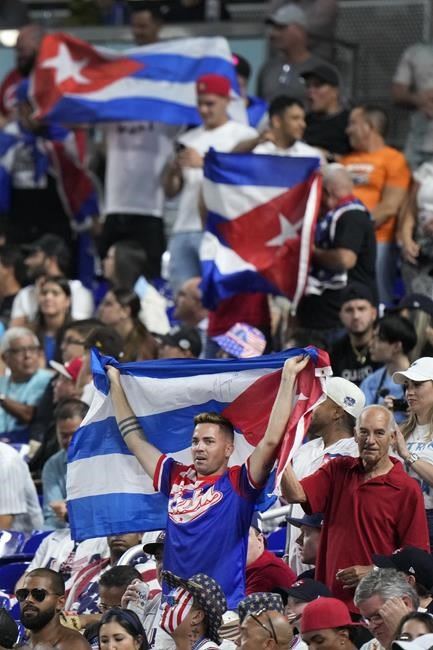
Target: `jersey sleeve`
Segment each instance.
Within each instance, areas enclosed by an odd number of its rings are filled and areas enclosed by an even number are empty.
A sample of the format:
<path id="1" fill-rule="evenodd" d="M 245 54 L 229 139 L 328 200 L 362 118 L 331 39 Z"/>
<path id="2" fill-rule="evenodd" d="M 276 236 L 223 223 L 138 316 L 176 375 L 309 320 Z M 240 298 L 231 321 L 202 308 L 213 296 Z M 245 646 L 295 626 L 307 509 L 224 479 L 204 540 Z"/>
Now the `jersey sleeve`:
<path id="1" fill-rule="evenodd" d="M 256 484 L 251 477 L 249 470 L 249 458 L 242 466 L 236 466 L 229 468 L 229 480 L 237 494 L 248 500 L 256 501 L 260 494 L 263 487 Z"/>
<path id="2" fill-rule="evenodd" d="M 363 246 L 364 238 L 366 227 L 367 213 L 360 210 L 350 210 L 341 216 L 337 223 L 336 228 L 334 243 L 335 248 L 343 248 L 348 249 L 358 254 Z"/>
<path id="3" fill-rule="evenodd" d="M 333 466 L 336 461 L 331 461 L 321 467 L 314 473 L 300 481 L 301 484 L 307 497 L 307 503 L 301 504 L 305 512 L 309 514 L 316 513 L 325 512 L 332 487 Z"/>
<path id="4" fill-rule="evenodd" d="M 173 458 L 169 457 L 162 453 L 157 464 L 153 480 L 153 486 L 155 490 L 162 493 L 166 496 L 169 497 L 172 485 L 181 472 L 187 471 L 188 467 L 177 462 Z"/>

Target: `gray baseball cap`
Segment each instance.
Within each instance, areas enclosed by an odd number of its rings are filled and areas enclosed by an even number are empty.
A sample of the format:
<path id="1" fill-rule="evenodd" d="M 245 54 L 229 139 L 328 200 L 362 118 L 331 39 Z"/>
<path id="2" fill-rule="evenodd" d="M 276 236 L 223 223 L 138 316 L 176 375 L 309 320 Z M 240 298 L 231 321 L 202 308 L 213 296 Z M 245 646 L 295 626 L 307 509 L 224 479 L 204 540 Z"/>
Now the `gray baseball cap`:
<path id="1" fill-rule="evenodd" d="M 307 27 L 307 18 L 305 12 L 297 5 L 289 3 L 281 6 L 274 13 L 267 17 L 265 22 L 270 25 L 283 26 L 287 26 L 291 24 L 297 24 L 306 29 Z"/>

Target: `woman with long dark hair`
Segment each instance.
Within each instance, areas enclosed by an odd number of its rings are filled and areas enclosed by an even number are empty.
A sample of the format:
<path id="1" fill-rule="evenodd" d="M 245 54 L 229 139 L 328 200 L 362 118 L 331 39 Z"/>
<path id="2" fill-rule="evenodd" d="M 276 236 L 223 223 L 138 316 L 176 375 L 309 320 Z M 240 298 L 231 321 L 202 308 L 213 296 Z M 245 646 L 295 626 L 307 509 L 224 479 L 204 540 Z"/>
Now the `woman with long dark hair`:
<path id="1" fill-rule="evenodd" d="M 46 362 L 47 366 L 51 360 L 62 361 L 61 356 L 60 345 L 63 332 L 65 328 L 71 321 L 70 308 L 71 310 L 71 291 L 69 283 L 67 279 L 61 276 L 48 276 L 43 281 L 39 289 L 38 300 L 38 311 L 35 318 L 34 326 L 34 330 L 39 339 L 45 355 Z"/>
<path id="2" fill-rule="evenodd" d="M 149 647 L 145 631 L 137 615 L 133 611 L 116 607 L 109 610 L 103 615 L 100 624 L 98 637 L 100 650 L 110 650 L 113 648 L 120 650 L 148 650 Z"/>

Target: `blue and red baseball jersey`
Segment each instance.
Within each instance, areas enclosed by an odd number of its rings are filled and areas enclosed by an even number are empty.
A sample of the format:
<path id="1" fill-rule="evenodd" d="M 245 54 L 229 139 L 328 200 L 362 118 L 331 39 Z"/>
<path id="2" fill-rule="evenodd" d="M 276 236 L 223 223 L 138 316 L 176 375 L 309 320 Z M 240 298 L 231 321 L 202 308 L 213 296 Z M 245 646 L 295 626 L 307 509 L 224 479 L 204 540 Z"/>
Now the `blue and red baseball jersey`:
<path id="1" fill-rule="evenodd" d="M 163 455 L 159 462 L 155 473 L 154 488 L 166 495 L 169 499 L 167 533 L 164 551 L 164 568 L 183 578 L 188 578 L 197 573 L 203 573 L 212 577 L 221 585 L 226 596 L 229 609 L 234 609 L 240 600 L 245 597 L 245 570 L 249 528 L 251 523 L 255 503 L 260 495 L 261 487 L 254 484 L 249 474 L 248 463 L 241 466 L 234 466 L 221 475 L 198 478 L 194 466 L 182 465 L 171 458 Z"/>

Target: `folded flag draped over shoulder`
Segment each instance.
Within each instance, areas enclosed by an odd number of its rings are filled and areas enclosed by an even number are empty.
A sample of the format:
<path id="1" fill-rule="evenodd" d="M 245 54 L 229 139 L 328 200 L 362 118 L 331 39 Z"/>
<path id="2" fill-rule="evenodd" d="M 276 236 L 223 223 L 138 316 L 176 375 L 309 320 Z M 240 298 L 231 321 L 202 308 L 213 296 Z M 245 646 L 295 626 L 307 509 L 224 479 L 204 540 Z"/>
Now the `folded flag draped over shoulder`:
<path id="1" fill-rule="evenodd" d="M 221 74 L 230 79 L 241 120 L 246 121 L 244 108 L 240 110 L 241 102 L 236 91 L 238 86 L 229 45 L 223 37 L 182 39 L 163 42 L 121 51 L 98 48 L 67 34 L 58 33 L 46 36 L 42 42 L 32 81 L 32 95 L 37 117 L 71 124 L 129 120 L 138 121 L 151 120 L 175 124 L 201 124 L 196 105 L 195 81 L 199 76 L 210 73 Z"/>
<path id="2" fill-rule="evenodd" d="M 268 293 L 287 296 L 296 307 L 302 295 L 306 284 L 316 221 L 320 202 L 320 188 L 319 159 L 269 155 L 220 153 L 212 150 L 205 156 L 203 197 L 208 211 L 206 228 L 201 249 L 203 303 L 213 310 L 221 300 L 246 291 Z"/>
<path id="3" fill-rule="evenodd" d="M 328 354 L 315 348 L 289 350 L 281 353 L 244 360 L 165 360 L 120 364 L 93 354 L 92 365 L 97 389 L 88 414 L 73 439 L 68 451 L 67 492 L 69 518 L 72 537 L 77 540 L 114 534 L 165 528 L 168 504 L 162 494 L 154 492 L 151 481 L 127 448 L 118 430 L 108 389 L 108 382 L 103 365 L 107 360 L 120 368 L 122 384 L 132 408 L 145 432 L 148 440 L 163 452 L 184 463 L 191 463 L 190 449 L 194 415 L 206 411 L 220 412 L 231 420 L 236 430 L 235 449 L 230 464 L 243 463 L 263 436 L 280 382 L 281 368 L 288 357 L 307 352 L 313 360 L 299 376 L 294 409 L 279 456 L 277 473 L 281 472 L 295 450 L 302 442 L 310 420 L 312 408 L 323 399 L 322 378 L 331 373 Z"/>

